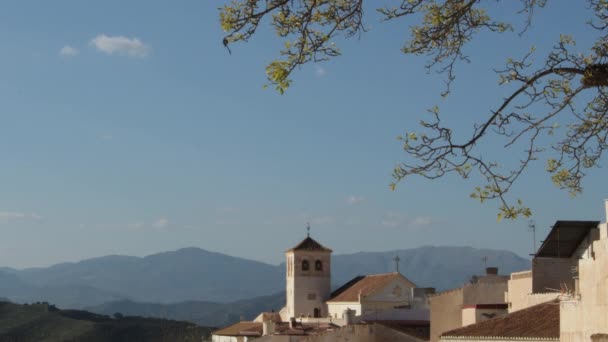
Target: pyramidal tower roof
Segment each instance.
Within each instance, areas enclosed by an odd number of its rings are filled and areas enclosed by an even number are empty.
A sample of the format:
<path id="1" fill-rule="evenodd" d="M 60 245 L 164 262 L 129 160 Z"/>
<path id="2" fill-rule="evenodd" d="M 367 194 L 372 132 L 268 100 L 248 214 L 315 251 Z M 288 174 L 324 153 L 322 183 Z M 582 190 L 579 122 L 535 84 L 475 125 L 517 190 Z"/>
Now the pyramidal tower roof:
<path id="1" fill-rule="evenodd" d="M 299 243 L 294 247 L 286 251 L 286 252 L 297 251 L 319 251 L 332 252 L 332 250 L 328 248 L 325 247 L 315 240 L 309 236 L 306 237 L 306 238 Z"/>

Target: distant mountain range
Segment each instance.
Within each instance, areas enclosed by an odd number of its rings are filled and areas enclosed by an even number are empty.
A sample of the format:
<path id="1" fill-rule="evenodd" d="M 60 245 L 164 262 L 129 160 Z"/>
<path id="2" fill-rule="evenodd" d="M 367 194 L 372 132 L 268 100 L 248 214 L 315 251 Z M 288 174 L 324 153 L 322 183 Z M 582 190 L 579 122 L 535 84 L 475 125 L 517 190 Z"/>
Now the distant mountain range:
<path id="1" fill-rule="evenodd" d="M 141 303 L 128 300 L 115 301 L 92 307 L 86 308 L 89 311 L 110 316 L 116 313 L 120 313 L 124 315 L 162 318 L 181 321 L 189 321 L 204 326 L 222 327 L 243 320 L 249 320 L 253 319 L 261 312 L 268 312 L 273 311 L 278 312 L 285 304 L 285 293 L 281 292 L 273 295 L 257 297 L 250 299 L 227 303 L 206 302 L 198 301 L 189 301 L 171 304 Z"/>
<path id="2" fill-rule="evenodd" d="M 47 301 L 63 308 L 97 308 L 97 312 L 106 312 L 109 303 L 148 303 L 173 304 L 160 310 L 172 311 L 174 307 L 205 306 L 211 312 L 216 309 L 233 318 L 248 313 L 244 308 L 251 307 L 258 309 L 260 305 L 249 303 L 264 303 L 264 299 L 258 302 L 256 297 L 267 296 L 274 298 L 285 289 L 285 265 L 272 265 L 195 248 L 186 248 L 175 251 L 156 254 L 144 257 L 108 256 L 90 259 L 74 263 L 64 263 L 45 268 L 34 268 L 19 270 L 8 268 L 0 268 L 0 296 L 16 302 L 30 302 Z M 502 275 L 530 268 L 530 261 L 511 252 L 467 247 L 422 247 L 413 249 L 382 252 L 366 252 L 332 256 L 332 284 L 338 286 L 358 275 L 389 272 L 394 270 L 393 256 L 400 255 L 400 271 L 419 286 L 434 287 L 440 290 L 461 286 L 473 275 L 483 273 L 482 257 L 487 257 L 488 266 L 498 266 Z M 234 308 L 242 308 L 230 312 L 220 303 L 229 303 Z M 190 319 L 186 317 L 166 316 L 177 319 Z M 194 321 L 199 321 L 203 318 L 190 317 Z"/>

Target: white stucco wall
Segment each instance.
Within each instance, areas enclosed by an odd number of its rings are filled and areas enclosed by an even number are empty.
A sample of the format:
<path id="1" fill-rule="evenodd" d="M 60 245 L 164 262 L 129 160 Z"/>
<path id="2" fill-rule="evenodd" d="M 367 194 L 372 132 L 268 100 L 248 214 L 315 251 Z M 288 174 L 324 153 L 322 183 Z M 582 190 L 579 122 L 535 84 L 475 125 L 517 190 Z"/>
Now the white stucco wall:
<path id="1" fill-rule="evenodd" d="M 212 341 L 215 342 L 246 342 L 248 341 L 246 337 L 241 337 L 243 336 L 238 337 L 234 336 L 224 336 L 212 335 Z"/>
<path id="2" fill-rule="evenodd" d="M 327 304 L 329 314 L 332 318 L 343 319 L 343 314 L 345 310 L 349 309 L 355 311 L 355 316 L 360 316 L 362 312 L 361 309 L 361 305 L 357 302 L 331 302 Z"/>
<path id="3" fill-rule="evenodd" d="M 314 316 L 314 309 L 319 308 L 321 317 L 326 317 L 328 313 L 325 301 L 329 298 L 331 291 L 331 260 L 329 252 L 319 251 L 291 251 L 286 253 L 286 296 L 287 300 L 286 307 L 286 317 Z M 315 269 L 315 263 L 318 259 L 323 263 L 323 268 L 320 272 Z M 308 271 L 302 270 L 302 261 L 307 259 L 310 267 Z"/>

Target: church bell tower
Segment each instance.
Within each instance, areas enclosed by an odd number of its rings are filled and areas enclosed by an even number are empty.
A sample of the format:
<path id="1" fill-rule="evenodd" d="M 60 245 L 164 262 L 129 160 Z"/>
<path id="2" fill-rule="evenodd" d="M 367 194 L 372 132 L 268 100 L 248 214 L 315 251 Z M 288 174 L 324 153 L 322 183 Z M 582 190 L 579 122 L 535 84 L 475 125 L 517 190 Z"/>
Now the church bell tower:
<path id="1" fill-rule="evenodd" d="M 286 251 L 286 295 L 287 301 L 286 305 L 287 313 L 287 318 L 298 317 L 327 317 L 328 313 L 326 302 L 329 298 L 331 293 L 331 256 L 332 250 L 325 247 L 310 237 L 310 227 L 308 226 L 308 232 L 307 237 L 294 247 Z"/>

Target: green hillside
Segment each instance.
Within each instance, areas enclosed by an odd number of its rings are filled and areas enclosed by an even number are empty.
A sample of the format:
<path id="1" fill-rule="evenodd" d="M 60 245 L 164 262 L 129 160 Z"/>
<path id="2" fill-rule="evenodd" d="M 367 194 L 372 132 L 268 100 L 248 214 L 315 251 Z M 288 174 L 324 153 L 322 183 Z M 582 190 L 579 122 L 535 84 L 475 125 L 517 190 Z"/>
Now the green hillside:
<path id="1" fill-rule="evenodd" d="M 127 341 L 131 342 L 200 341 L 209 334 L 212 329 L 198 326 L 192 323 L 160 319 L 125 316 L 117 315 L 113 318 L 105 315 L 101 315 L 78 310 L 60 310 L 51 305 L 43 303 L 20 305 L 7 302 L 0 302 L 0 342 L 48 342 L 79 341 L 94 342 Z"/>

